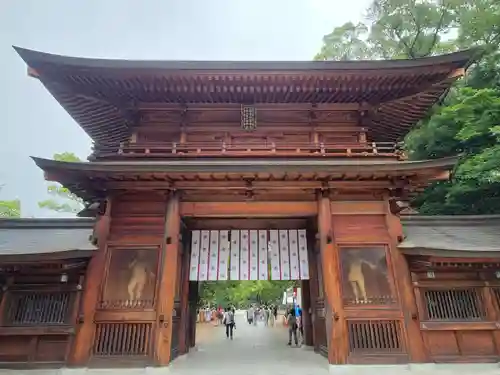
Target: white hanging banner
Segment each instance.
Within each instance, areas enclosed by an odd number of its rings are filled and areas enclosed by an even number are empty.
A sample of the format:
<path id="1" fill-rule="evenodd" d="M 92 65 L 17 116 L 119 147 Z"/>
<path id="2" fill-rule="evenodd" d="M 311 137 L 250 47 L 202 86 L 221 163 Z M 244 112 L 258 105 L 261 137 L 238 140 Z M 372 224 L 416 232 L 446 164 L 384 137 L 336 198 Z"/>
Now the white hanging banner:
<path id="1" fill-rule="evenodd" d="M 258 230 L 258 238 L 259 256 L 258 263 L 259 261 L 258 272 L 258 280 L 268 280 L 268 245 L 267 230 Z"/>
<path id="2" fill-rule="evenodd" d="M 210 236 L 210 232 L 207 230 L 202 230 L 201 233 L 200 261 L 199 266 L 199 270 L 198 281 L 206 281 L 208 278 L 208 266 L 209 258 Z"/>
<path id="3" fill-rule="evenodd" d="M 210 230 L 210 247 L 208 267 L 208 280 L 212 281 L 216 281 L 218 278 L 219 254 L 219 231 L 215 230 Z"/>
<path id="4" fill-rule="evenodd" d="M 240 233 L 241 234 L 240 239 L 240 276 L 239 280 L 249 280 L 249 230 L 241 230 Z"/>
<path id="5" fill-rule="evenodd" d="M 258 240 L 258 231 L 256 230 L 250 230 L 250 275 L 249 279 L 252 280 L 258 280 L 259 255 Z"/>
<path id="6" fill-rule="evenodd" d="M 277 230 L 269 230 L 270 240 L 270 250 L 271 272 L 271 280 L 281 280 L 281 271 L 279 251 L 279 235 Z"/>
<path id="7" fill-rule="evenodd" d="M 309 280 L 309 268 L 306 229 L 298 230 L 193 230 L 191 237 L 191 253 L 190 258 L 189 281 L 242 280 L 301 280 Z"/>
<path id="8" fill-rule="evenodd" d="M 219 257 L 218 276 L 218 280 L 228 280 L 228 269 L 230 249 L 229 234 L 229 230 L 220 230 L 219 249 Z"/>
<path id="9" fill-rule="evenodd" d="M 308 254 L 307 243 L 306 230 L 298 230 L 298 238 L 299 254 L 300 276 L 300 280 L 309 280 L 309 271 Z"/>
<path id="10" fill-rule="evenodd" d="M 240 260 L 240 230 L 231 230 L 231 242 L 230 265 L 230 280 L 239 280 Z"/>
<path id="11" fill-rule="evenodd" d="M 281 276 L 281 280 L 290 280 L 290 266 L 289 251 L 288 230 L 279 230 L 279 236 L 280 256 Z"/>
<path id="12" fill-rule="evenodd" d="M 200 236 L 201 234 L 199 230 L 192 231 L 191 244 L 191 251 L 189 281 L 198 281 L 198 276 L 200 249 Z"/>
<path id="13" fill-rule="evenodd" d="M 289 239 L 290 261 L 290 276 L 291 280 L 300 280 L 299 258 L 298 249 L 298 235 L 297 230 L 289 230 Z"/>

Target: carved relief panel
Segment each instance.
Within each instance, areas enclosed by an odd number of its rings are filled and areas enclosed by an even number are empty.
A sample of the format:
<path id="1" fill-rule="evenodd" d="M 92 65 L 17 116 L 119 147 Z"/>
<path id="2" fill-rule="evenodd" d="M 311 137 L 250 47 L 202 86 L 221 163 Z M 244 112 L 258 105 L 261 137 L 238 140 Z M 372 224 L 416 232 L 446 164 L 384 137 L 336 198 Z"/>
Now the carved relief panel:
<path id="1" fill-rule="evenodd" d="M 372 247 L 344 247 L 340 249 L 342 276 L 342 289 L 344 305 L 384 305 L 393 304 L 395 301 L 392 283 L 392 279 L 388 270 L 386 255 L 386 248 L 382 246 L 374 246 Z"/>
<path id="2" fill-rule="evenodd" d="M 108 272 L 103 290 L 100 308 L 120 309 L 141 308 L 152 308 L 154 305 L 158 264 L 159 249 L 112 249 L 108 265 Z"/>

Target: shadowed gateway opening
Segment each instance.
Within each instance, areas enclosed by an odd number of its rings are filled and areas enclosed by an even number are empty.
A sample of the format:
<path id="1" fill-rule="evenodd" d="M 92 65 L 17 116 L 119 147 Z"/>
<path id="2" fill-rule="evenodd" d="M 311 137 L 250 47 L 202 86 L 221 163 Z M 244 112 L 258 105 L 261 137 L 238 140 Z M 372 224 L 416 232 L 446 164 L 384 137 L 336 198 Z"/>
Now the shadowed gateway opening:
<path id="1" fill-rule="evenodd" d="M 188 279 L 188 297 L 189 320 L 185 338 L 180 338 L 180 320 L 173 320 L 172 347 L 172 358 L 176 357 L 179 351 L 176 347 L 184 340 L 188 349 L 200 343 L 207 344 L 207 326 L 201 322 L 207 320 L 203 310 L 209 307 L 213 309 L 231 307 L 237 309 L 236 318 L 240 324 L 246 321 L 246 309 L 251 306 L 274 305 L 279 309 L 278 325 L 282 336 L 281 344 L 285 344 L 287 332 L 283 319 L 286 306 L 282 301 L 284 292 L 290 287 L 299 287 L 304 329 L 303 344 L 315 348 L 319 353 L 327 354 L 324 315 L 313 324 L 311 317 L 314 308 L 323 309 L 323 304 L 319 295 L 318 258 L 314 221 L 307 218 L 298 218 L 276 219 L 262 218 L 242 219 L 212 218 L 200 220 L 192 219 L 185 220 L 184 237 L 183 243 L 186 247 L 182 269 L 183 277 Z M 179 300 L 175 305 L 179 310 L 183 301 Z M 277 332 L 268 332 L 275 340 Z M 252 347 L 251 333 L 247 344 Z M 238 337 L 243 340 L 240 329 Z M 266 336 L 265 332 L 260 332 L 260 336 Z"/>

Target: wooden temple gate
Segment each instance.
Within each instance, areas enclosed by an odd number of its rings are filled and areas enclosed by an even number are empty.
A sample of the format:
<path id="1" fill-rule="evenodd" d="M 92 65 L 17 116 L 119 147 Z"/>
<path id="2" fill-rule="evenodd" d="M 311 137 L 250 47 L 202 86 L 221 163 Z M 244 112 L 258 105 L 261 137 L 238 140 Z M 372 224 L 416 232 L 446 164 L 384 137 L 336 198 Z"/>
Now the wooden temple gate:
<path id="1" fill-rule="evenodd" d="M 253 219 L 237 219 L 241 214 L 229 203 L 219 203 L 217 216 L 203 214 L 208 204 L 195 203 L 196 211 L 192 212 L 193 204 L 180 202 L 178 193 L 166 197 L 159 194 L 156 201 L 149 195 L 127 194 L 113 198 L 107 209 L 111 219 L 102 263 L 90 266 L 85 303 L 93 304 L 87 296 L 97 297 L 93 321 L 83 322 L 78 339 L 83 339 L 87 328 L 89 341 L 80 343 L 90 349 L 93 363 L 118 357 L 134 360 L 154 361 L 165 364 L 194 345 L 190 323 L 194 318 L 193 304 L 195 297 L 189 291 L 189 282 L 228 279 L 302 279 L 307 293 L 305 310 L 313 312 L 305 318 L 310 330 L 308 342 L 335 363 L 349 362 L 356 363 L 373 360 L 371 356 L 382 362 L 406 362 L 410 353 L 406 334 L 412 327 L 405 323 L 404 301 L 399 296 L 399 291 L 409 281 L 406 265 L 392 244 L 390 230 L 392 214 L 386 201 L 334 202 L 328 196 L 320 195 L 317 202 L 295 205 L 291 202 L 280 204 L 289 207 L 286 215 L 302 218 L 293 220 L 299 229 L 262 230 L 271 221 L 286 228 L 290 219 L 273 210 L 273 205 L 247 202 L 257 218 Z M 196 219 L 197 225 L 214 228 L 229 220 L 259 229 L 241 230 L 189 229 L 190 219 Z M 96 282 L 102 277 L 92 276 L 92 272 L 104 272 L 104 282 Z M 259 260 L 269 259 L 264 268 L 259 268 Z M 211 258 L 216 266 L 209 265 Z M 97 294 L 90 293 L 94 287 Z"/>
<path id="2" fill-rule="evenodd" d="M 399 214 L 410 194 L 435 180 L 446 179 L 457 158 L 408 162 L 396 144 L 463 73 L 474 55 L 470 51 L 415 61 L 272 63 L 205 63 L 112 61 L 68 58 L 19 49 L 31 75 L 38 78 L 96 143 L 90 161 L 69 163 L 33 158 L 49 180 L 58 181 L 89 203 L 81 215 L 97 216 L 94 235 L 97 248 L 87 267 L 75 325 L 75 335 L 65 362 L 72 365 L 142 363 L 165 365 L 194 345 L 193 320 L 197 296 L 190 283 L 206 280 L 233 279 L 299 279 L 303 284 L 308 340 L 331 364 L 423 362 L 442 358 L 431 343 L 440 335 L 423 331 L 436 328 L 435 319 L 488 319 L 474 327 L 487 330 L 496 346 L 500 342 L 493 320 L 499 316 L 490 287 L 483 287 L 486 310 L 467 304 L 468 316 L 456 315 L 457 298 L 472 301 L 476 295 L 466 291 L 440 293 L 432 288 L 419 295 L 421 280 L 414 263 L 397 248 L 405 240 Z M 492 359 L 490 346 L 479 358 Z M 474 329 L 468 324 L 453 329 Z M 456 286 L 467 283 L 455 280 Z"/>

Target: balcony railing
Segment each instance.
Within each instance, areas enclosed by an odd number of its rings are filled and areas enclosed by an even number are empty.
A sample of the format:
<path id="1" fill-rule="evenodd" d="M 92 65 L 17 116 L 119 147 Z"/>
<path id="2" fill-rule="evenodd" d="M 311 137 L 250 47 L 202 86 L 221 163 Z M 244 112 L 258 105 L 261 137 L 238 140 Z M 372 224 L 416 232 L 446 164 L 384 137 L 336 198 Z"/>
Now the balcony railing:
<path id="1" fill-rule="evenodd" d="M 273 143 L 275 142 L 257 144 L 253 143 L 245 144 L 230 144 L 223 142 L 217 142 L 153 143 L 123 143 L 118 146 L 94 145 L 93 152 L 89 160 L 116 158 L 163 158 L 196 157 L 308 157 L 315 157 L 321 156 L 330 157 L 386 157 L 404 159 L 404 154 L 395 143 L 387 142 L 376 142 L 347 144 L 325 143 Z"/>

